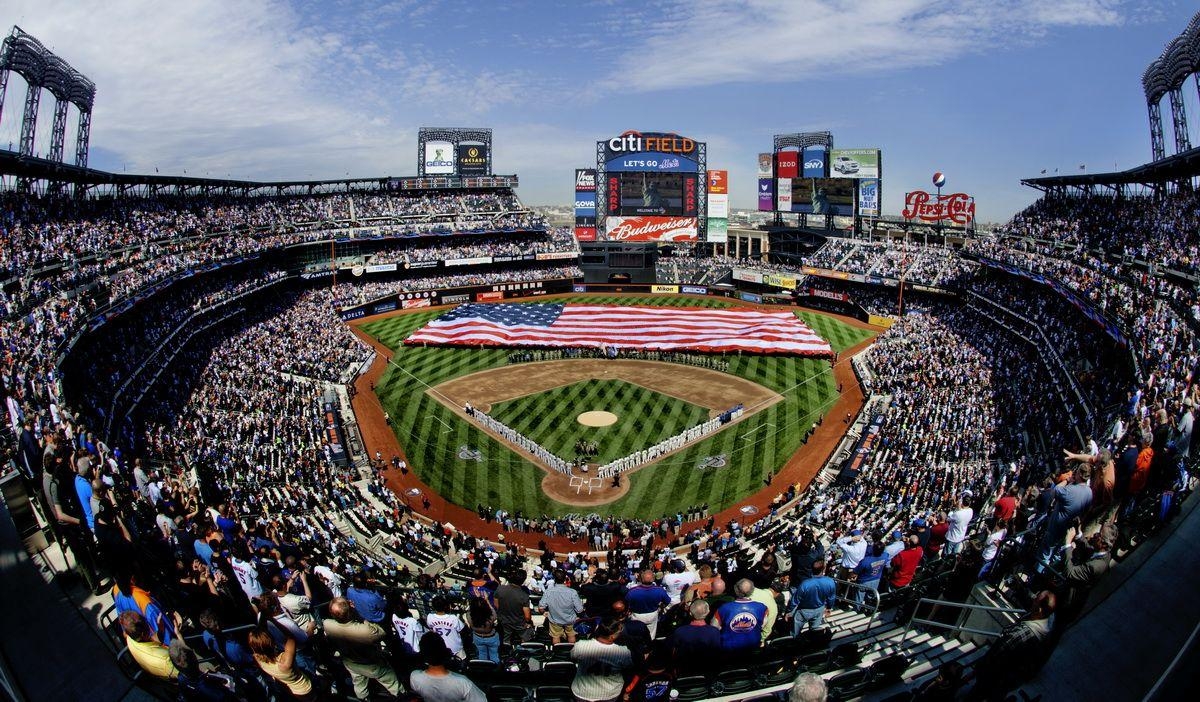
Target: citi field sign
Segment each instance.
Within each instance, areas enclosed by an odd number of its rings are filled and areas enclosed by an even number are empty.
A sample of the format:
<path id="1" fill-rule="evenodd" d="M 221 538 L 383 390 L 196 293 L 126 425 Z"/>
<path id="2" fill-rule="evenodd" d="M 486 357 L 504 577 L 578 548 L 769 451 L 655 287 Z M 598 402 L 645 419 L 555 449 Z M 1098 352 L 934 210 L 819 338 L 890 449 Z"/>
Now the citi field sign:
<path id="1" fill-rule="evenodd" d="M 644 132 L 630 130 L 604 141 L 605 159 L 610 160 L 623 155 L 647 152 L 653 152 L 683 157 L 694 160 L 699 146 L 695 140 L 672 133 Z"/>

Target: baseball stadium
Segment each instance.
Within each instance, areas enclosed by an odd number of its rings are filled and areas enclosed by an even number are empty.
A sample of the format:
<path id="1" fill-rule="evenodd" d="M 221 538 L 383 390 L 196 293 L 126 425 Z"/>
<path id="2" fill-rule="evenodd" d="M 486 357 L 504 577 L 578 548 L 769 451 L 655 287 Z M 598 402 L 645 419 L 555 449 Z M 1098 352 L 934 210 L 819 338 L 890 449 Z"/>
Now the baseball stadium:
<path id="1" fill-rule="evenodd" d="M 0 509 L 0 695 L 9 700 L 247 700 L 887 702 L 1190 699 L 1200 654 L 1200 606 L 1178 579 L 1200 569 L 1194 418 L 1200 410 L 1200 152 L 1189 139 L 1200 79 L 1200 17 L 1083 0 L 1066 15 L 1016 2 L 1005 21 L 972 5 L 877 8 L 883 20 L 823 0 L 769 8 L 667 2 L 682 28 L 613 34 L 608 2 L 548 12 L 528 7 L 292 3 L 157 6 L 124 0 L 105 10 L 28 3 L 0 45 L 0 206 L 2 384 L 7 415 Z M 1083 103 L 1090 123 L 996 103 L 1014 76 L 1034 76 L 1021 92 Z M 1062 95 L 1041 61 L 1078 73 L 1101 70 L 1093 95 Z M 812 111 L 817 88 L 852 76 L 880 92 L 841 104 L 842 87 Z M 1128 105 L 1149 119 L 1150 155 L 1129 146 Z M 1128 159 L 1129 168 L 1042 167 L 1048 158 Z M 726 105 L 737 90 L 762 113 L 727 122 Z M 718 51 L 679 59 L 676 41 L 689 36 Z M 960 85 L 973 82 L 998 92 L 961 106 Z M 971 24 L 972 50 L 948 39 L 946 27 Z M 914 112 L 951 123 L 933 139 Z M 839 36 L 837 62 L 816 45 L 824 34 Z M 461 120 L 495 127 L 404 126 Z M 998 41 L 1016 28 L 1027 44 Z"/>

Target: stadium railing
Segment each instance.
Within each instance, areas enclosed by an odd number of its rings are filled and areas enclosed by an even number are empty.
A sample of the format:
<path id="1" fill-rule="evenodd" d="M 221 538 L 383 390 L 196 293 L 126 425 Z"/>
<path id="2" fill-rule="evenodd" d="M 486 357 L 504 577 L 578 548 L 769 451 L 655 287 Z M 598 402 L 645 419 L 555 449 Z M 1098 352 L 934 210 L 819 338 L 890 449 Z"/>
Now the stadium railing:
<path id="1" fill-rule="evenodd" d="M 965 633 L 988 638 L 994 638 L 999 636 L 1003 627 L 1025 614 L 1022 610 L 1012 608 L 962 603 L 939 599 L 923 598 L 917 601 L 913 616 L 907 621 L 904 634 L 900 640 L 902 645 L 913 632 L 914 625 L 926 628 L 942 629 L 955 638 Z M 971 617 L 977 613 L 983 614 L 984 619 L 1000 625 L 998 629 L 986 629 L 974 624 L 979 617 Z M 957 616 L 953 624 L 933 618 L 943 610 L 957 611 Z M 932 607 L 928 615 L 924 617 L 920 616 L 922 606 Z M 1001 623 L 996 615 L 1002 615 L 1011 618 Z"/>

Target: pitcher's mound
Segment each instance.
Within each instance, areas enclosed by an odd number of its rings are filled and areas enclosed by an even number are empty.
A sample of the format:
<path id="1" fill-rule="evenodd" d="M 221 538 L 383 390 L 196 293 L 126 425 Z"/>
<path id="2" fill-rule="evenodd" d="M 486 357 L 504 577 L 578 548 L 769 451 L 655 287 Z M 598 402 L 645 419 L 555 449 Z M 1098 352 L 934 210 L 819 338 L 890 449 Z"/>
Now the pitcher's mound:
<path id="1" fill-rule="evenodd" d="M 596 427 L 603 427 L 612 425 L 616 423 L 618 419 L 617 415 L 613 413 L 605 411 L 590 411 L 579 414 L 577 418 L 577 422 L 585 426 Z"/>

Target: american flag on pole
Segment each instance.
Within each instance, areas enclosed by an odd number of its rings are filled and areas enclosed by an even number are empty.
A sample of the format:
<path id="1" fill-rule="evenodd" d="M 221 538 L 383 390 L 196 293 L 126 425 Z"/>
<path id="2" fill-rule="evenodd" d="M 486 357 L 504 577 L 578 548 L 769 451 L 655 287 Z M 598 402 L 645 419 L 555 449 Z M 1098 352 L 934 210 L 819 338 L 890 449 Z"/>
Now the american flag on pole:
<path id="1" fill-rule="evenodd" d="M 765 354 L 788 354 L 808 356 L 833 356 L 832 347 L 789 311 L 767 312 L 750 309 L 720 309 L 571 304 L 472 304 L 462 305 L 430 322 L 405 340 L 408 345 L 488 346 L 511 347 L 600 347 L 654 350 L 684 350 L 708 352 L 740 351 Z"/>

